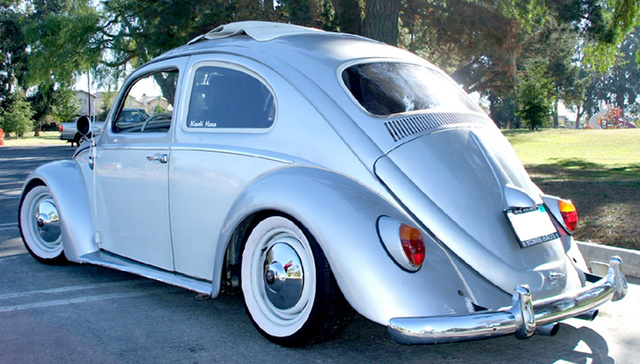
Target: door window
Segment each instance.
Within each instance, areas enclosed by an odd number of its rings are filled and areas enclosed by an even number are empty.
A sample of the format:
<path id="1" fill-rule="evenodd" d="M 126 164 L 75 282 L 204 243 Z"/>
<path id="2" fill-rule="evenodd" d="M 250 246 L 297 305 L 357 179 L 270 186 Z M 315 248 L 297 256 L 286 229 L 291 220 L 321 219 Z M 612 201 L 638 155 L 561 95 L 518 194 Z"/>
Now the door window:
<path id="1" fill-rule="evenodd" d="M 114 124 L 113 131 L 116 133 L 165 133 L 170 129 L 172 120 L 178 75 L 178 70 L 170 70 L 168 71 L 158 72 L 139 78 L 129 89 Z"/>

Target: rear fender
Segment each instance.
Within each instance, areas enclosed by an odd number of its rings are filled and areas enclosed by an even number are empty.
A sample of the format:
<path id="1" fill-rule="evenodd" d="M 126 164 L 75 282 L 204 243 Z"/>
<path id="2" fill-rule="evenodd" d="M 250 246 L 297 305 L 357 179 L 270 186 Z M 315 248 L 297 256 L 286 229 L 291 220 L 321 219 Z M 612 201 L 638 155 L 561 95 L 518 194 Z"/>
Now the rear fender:
<path id="1" fill-rule="evenodd" d="M 246 226 L 245 221 L 256 214 L 265 211 L 275 211 L 292 217 L 305 227 L 319 244 L 345 297 L 358 312 L 372 321 L 386 325 L 391 317 L 469 313 L 471 295 L 448 253 L 434 241 L 425 238 L 427 257 L 425 263 L 418 272 L 411 273 L 402 269 L 392 260 L 381 242 L 377 228 L 377 222 L 381 215 L 416 225 L 410 218 L 394 205 L 373 191 L 347 177 L 322 169 L 306 167 L 285 167 L 261 177 L 246 189 L 231 209 L 219 241 L 230 241 L 237 227 Z M 217 254 L 214 275 L 214 289 L 219 289 L 225 250 L 220 248 Z"/>
<path id="2" fill-rule="evenodd" d="M 36 168 L 28 177 L 22 191 L 23 197 L 27 190 L 36 183 L 43 183 L 50 189 L 60 216 L 64 254 L 68 260 L 78 262 L 78 257 L 99 249 L 94 239 L 95 233 L 91 209 L 85 183 L 79 166 L 74 159 L 49 163 Z"/>

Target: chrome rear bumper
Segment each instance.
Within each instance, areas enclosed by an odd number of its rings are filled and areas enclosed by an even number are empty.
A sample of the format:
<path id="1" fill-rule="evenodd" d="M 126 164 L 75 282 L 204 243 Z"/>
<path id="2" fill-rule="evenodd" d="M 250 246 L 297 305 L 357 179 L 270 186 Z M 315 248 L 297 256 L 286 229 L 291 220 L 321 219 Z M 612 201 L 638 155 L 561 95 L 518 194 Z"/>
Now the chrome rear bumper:
<path id="1" fill-rule="evenodd" d="M 447 343 L 480 339 L 513 334 L 518 338 L 523 339 L 530 337 L 539 328 L 569 318 L 588 314 L 609 300 L 616 301 L 626 296 L 627 284 L 622 268 L 622 260 L 618 257 L 611 257 L 607 276 L 578 290 L 536 301 L 532 301 L 531 292 L 527 286 L 519 286 L 515 288 L 511 306 L 491 311 L 482 311 L 468 314 L 425 317 L 411 317 L 393 318 L 389 321 L 388 330 L 392 340 L 402 344 L 426 344 Z"/>

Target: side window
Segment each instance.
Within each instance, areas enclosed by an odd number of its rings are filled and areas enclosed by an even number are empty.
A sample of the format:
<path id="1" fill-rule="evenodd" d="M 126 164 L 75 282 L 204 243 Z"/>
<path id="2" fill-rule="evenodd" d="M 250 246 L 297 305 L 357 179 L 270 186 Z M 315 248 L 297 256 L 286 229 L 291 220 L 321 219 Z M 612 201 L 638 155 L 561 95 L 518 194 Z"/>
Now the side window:
<path id="1" fill-rule="evenodd" d="M 190 129 L 208 129 L 269 128 L 273 123 L 275 115 L 275 103 L 273 95 L 267 86 L 256 78 L 244 72 L 227 68 L 212 66 L 200 67 L 196 72 L 191 92 L 186 126 Z"/>
<path id="2" fill-rule="evenodd" d="M 178 77 L 178 70 L 170 70 L 156 73 L 145 76 L 137 80 L 129 90 L 117 116 L 113 128 L 114 132 L 119 133 L 165 133 L 170 129 L 174 107 L 174 102 Z"/>

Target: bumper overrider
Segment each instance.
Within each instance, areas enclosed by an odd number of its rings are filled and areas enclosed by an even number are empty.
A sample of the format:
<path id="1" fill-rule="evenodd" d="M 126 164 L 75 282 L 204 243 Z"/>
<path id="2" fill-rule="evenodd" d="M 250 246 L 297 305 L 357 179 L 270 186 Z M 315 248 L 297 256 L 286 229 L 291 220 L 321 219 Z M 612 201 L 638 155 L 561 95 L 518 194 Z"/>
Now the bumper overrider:
<path id="1" fill-rule="evenodd" d="M 467 314 L 424 317 L 409 317 L 393 318 L 389 320 L 388 331 L 393 340 L 402 344 L 428 344 L 447 343 L 474 340 L 513 334 L 520 339 L 526 339 L 538 331 L 542 333 L 549 333 L 557 331 L 557 322 L 571 317 L 594 318 L 596 313 L 595 309 L 606 302 L 620 300 L 626 295 L 627 289 L 626 279 L 622 270 L 622 260 L 615 256 L 610 259 L 608 275 L 578 290 L 540 300 L 533 301 L 530 290 L 526 285 L 518 286 L 514 289 L 511 307 L 507 307 L 496 310 L 482 311 Z"/>

